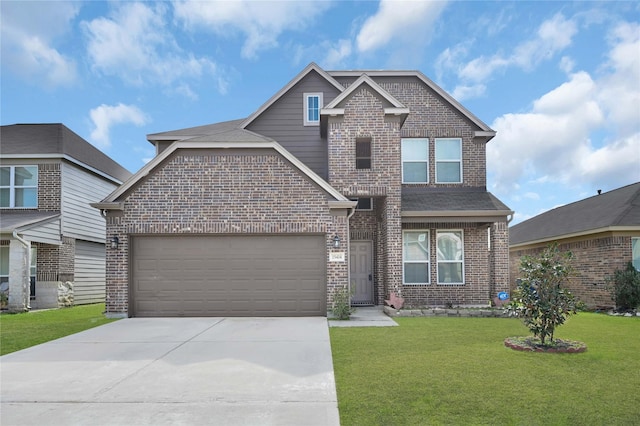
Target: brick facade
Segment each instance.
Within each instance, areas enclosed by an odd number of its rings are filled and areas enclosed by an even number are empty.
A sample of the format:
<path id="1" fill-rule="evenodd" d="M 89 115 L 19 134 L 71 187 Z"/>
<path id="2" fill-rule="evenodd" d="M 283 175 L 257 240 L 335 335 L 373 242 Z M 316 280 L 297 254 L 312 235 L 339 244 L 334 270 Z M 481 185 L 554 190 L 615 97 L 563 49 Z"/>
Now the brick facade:
<path id="1" fill-rule="evenodd" d="M 61 211 L 61 164 L 59 163 L 38 164 L 38 211 Z"/>
<path id="2" fill-rule="evenodd" d="M 572 263 L 576 274 L 567 284 L 568 289 L 580 300 L 590 308 L 605 308 L 614 306 L 610 290 L 607 289 L 607 279 L 614 274 L 615 269 L 625 269 L 627 262 L 632 260 L 631 235 L 615 235 L 610 234 L 601 234 L 578 240 L 564 241 L 559 241 L 559 250 L 564 251 L 571 251 L 575 257 Z M 520 257 L 527 255 L 531 256 L 539 254 L 547 246 L 536 246 L 531 248 L 519 249 L 510 249 L 510 286 L 513 291 L 516 280 L 520 275 Z"/>
<path id="3" fill-rule="evenodd" d="M 130 192 L 125 201 L 124 211 L 110 211 L 107 217 L 107 235 L 118 235 L 120 240 L 119 249 L 107 249 L 107 277 L 106 310 L 108 314 L 127 314 L 129 297 L 129 240 L 126 236 L 144 234 L 183 235 L 212 234 L 325 234 L 327 243 L 327 307 L 331 305 L 334 290 L 347 286 L 347 262 L 328 262 L 334 235 L 338 235 L 342 241 L 348 241 L 346 214 L 332 214 L 329 208 L 327 195 L 289 164 L 287 160 L 272 151 L 267 153 L 250 150 L 226 150 L 222 153 L 212 150 L 179 150 L 153 173 Z"/>

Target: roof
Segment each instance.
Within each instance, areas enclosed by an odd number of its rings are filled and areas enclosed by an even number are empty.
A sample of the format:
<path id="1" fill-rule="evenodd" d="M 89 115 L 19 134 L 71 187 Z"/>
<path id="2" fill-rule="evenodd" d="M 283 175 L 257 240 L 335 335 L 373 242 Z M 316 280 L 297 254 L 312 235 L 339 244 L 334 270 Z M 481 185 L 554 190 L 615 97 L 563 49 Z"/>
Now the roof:
<path id="1" fill-rule="evenodd" d="M 0 127 L 0 143 L 1 149 L 0 156 L 4 158 L 65 158 L 85 168 L 90 169 L 111 178 L 119 183 L 124 181 L 130 177 L 131 173 L 104 153 L 72 131 L 63 124 L 59 123 L 51 124 L 14 124 Z"/>
<path id="2" fill-rule="evenodd" d="M 401 213 L 404 218 L 414 217 L 419 218 L 447 218 L 447 221 L 455 220 L 468 222 L 473 221 L 489 221 L 506 220 L 507 216 L 512 215 L 514 212 L 491 193 L 480 187 L 448 188 L 436 188 L 422 187 L 412 188 L 402 187 L 402 202 Z"/>
<path id="3" fill-rule="evenodd" d="M 194 137 L 218 134 L 228 132 L 231 130 L 238 129 L 240 125 L 245 119 L 239 119 L 206 125 L 170 131 L 151 134 L 147 135 L 147 140 L 151 142 L 164 140 L 169 141 L 182 140 L 189 139 Z"/>
<path id="4" fill-rule="evenodd" d="M 10 211 L 6 210 L 0 210 L 0 233 L 8 233 L 37 225 L 60 216 L 60 212 L 46 212 L 23 210 L 14 210 Z"/>
<path id="5" fill-rule="evenodd" d="M 231 129 L 220 134 L 199 137 L 172 143 L 167 149 L 155 157 L 128 180 L 108 196 L 102 202 L 90 204 L 95 208 L 106 210 L 119 210 L 123 209 L 121 197 L 125 194 L 146 176 L 153 172 L 166 159 L 176 151 L 182 149 L 267 149 L 274 150 L 288 161 L 304 175 L 317 185 L 334 199 L 330 204 L 330 208 L 353 208 L 357 203 L 350 200 L 337 191 L 279 144 L 270 139 L 250 131 L 239 129 Z"/>
<path id="6" fill-rule="evenodd" d="M 638 182 L 621 188 L 590 197 L 586 199 L 562 206 L 546 212 L 520 223 L 510 228 L 510 245 L 522 245 L 530 243 L 543 242 L 585 234 L 625 228 L 640 230 L 640 182 Z"/>

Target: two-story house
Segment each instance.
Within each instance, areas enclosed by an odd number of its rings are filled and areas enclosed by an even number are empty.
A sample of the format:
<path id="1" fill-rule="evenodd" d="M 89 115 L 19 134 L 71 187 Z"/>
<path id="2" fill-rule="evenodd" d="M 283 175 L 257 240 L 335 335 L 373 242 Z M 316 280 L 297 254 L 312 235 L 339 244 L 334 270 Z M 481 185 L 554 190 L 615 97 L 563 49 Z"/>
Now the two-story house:
<path id="1" fill-rule="evenodd" d="M 101 209 L 107 220 L 107 234 L 118 238 L 119 247 L 107 250 L 107 315 L 115 316 L 278 316 L 326 315 L 336 290 L 350 289 L 353 305 L 380 305 L 394 292 L 412 306 L 441 305 L 487 306 L 499 291 L 508 291 L 508 221 L 513 212 L 486 190 L 486 144 L 496 133 L 419 71 L 325 71 L 313 62 L 251 115 L 238 120 L 148 135 L 148 140 L 156 146 L 157 156 L 123 185 L 94 207 Z"/>
<path id="2" fill-rule="evenodd" d="M 23 311 L 33 308 L 49 308 L 61 305 L 94 303 L 105 301 L 105 221 L 89 203 L 101 200 L 132 175 L 124 168 L 62 124 L 14 124 L 0 127 L 0 290 L 8 294 L 8 308 L 13 311 Z"/>

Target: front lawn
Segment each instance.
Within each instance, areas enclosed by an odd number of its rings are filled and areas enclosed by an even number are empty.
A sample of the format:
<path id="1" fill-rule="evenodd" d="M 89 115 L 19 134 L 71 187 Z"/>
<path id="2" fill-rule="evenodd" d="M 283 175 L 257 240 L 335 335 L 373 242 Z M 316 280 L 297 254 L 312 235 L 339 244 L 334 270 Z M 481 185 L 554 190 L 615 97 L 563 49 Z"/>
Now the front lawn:
<path id="1" fill-rule="evenodd" d="M 640 419 L 640 318 L 611 317 L 599 314 L 579 313 L 556 330 L 556 337 L 582 341 L 588 345 L 587 352 L 580 354 L 558 354 L 519 352 L 505 347 L 502 343 L 506 337 L 530 335 L 518 319 L 488 318 L 398 318 L 399 327 L 372 328 L 330 328 L 341 425 L 505 424 L 516 425 L 622 425 L 637 424 Z"/>
<path id="2" fill-rule="evenodd" d="M 104 304 L 93 304 L 61 309 L 38 311 L 16 314 L 10 314 L 4 313 L 0 315 L 0 355 L 6 354 L 72 334 L 110 322 L 115 320 L 104 318 Z"/>

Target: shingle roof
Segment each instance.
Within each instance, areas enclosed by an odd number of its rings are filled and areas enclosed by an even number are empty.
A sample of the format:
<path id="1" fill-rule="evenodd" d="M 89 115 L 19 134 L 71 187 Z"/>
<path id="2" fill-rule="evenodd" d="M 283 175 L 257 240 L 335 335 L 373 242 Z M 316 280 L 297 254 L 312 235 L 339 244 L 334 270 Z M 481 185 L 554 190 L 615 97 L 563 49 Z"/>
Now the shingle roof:
<path id="1" fill-rule="evenodd" d="M 18 210 L 12 211 L 0 210 L 0 232 L 5 233 L 12 232 L 16 229 L 35 224 L 60 216 L 60 212 L 48 212 L 30 211 Z"/>
<path id="2" fill-rule="evenodd" d="M 509 208 L 492 194 L 483 188 L 402 188 L 402 211 L 430 211 L 434 212 L 441 211 L 483 211 L 510 212 Z"/>
<path id="3" fill-rule="evenodd" d="M 510 228 L 510 244 L 513 245 L 536 241 L 557 239 L 570 234 L 581 233 L 609 227 L 624 226 L 636 226 L 640 228 L 640 182 L 630 185 L 563 206 L 551 210 L 515 225 Z"/>
<path id="4" fill-rule="evenodd" d="M 184 140 L 200 136 L 213 135 L 227 132 L 234 129 L 238 129 L 240 125 L 245 119 L 239 119 L 237 120 L 233 120 L 206 125 L 170 131 L 151 134 L 147 135 L 147 139 L 150 141 L 163 140 Z"/>
<path id="5" fill-rule="evenodd" d="M 19 124 L 0 126 L 0 155 L 4 156 L 9 155 L 15 156 L 24 155 L 33 158 L 39 155 L 49 155 L 54 154 L 65 155 L 72 158 L 122 182 L 130 177 L 131 173 L 101 151 L 69 129 L 64 124 L 58 123 L 51 124 Z"/>

